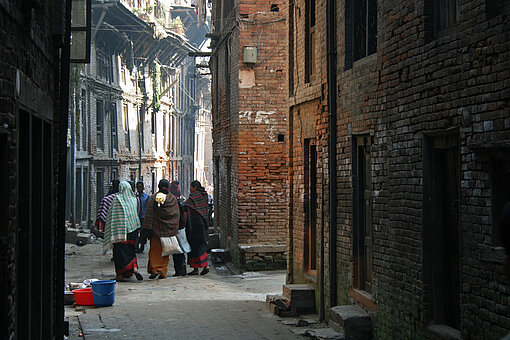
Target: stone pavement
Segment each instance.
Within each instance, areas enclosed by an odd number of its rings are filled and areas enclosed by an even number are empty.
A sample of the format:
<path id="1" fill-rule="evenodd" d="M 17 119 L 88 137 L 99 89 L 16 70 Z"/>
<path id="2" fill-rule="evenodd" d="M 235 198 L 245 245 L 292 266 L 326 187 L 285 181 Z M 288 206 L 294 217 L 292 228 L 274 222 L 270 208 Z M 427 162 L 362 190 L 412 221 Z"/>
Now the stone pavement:
<path id="1" fill-rule="evenodd" d="M 103 308 L 66 306 L 66 316 L 70 322 L 70 333 L 69 340 L 83 339 L 88 340 L 111 339 L 260 339 L 304 339 L 292 331 L 288 320 L 285 325 L 280 318 L 267 312 L 264 302 L 266 294 L 281 293 L 285 277 L 285 271 L 261 272 L 248 272 L 241 275 L 225 274 L 226 270 L 219 271 L 212 268 L 206 276 L 171 277 L 173 270 L 172 261 L 169 266 L 169 278 L 161 280 L 149 280 L 146 271 L 148 249 L 137 257 L 145 280 L 139 282 L 134 278 L 117 284 L 115 294 L 115 302 L 113 306 Z M 92 278 L 103 279 L 114 279 L 114 264 L 110 260 L 112 254 L 102 255 L 100 242 L 96 240 L 91 244 L 81 247 L 71 244 L 66 244 L 66 283 L 77 282 Z"/>

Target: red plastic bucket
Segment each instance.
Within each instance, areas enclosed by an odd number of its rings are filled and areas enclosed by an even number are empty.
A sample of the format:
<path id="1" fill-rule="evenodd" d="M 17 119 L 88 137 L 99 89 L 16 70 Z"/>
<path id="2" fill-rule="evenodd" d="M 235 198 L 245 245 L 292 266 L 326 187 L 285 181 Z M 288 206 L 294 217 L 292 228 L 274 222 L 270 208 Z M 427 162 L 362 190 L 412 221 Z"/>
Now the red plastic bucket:
<path id="1" fill-rule="evenodd" d="M 73 290 L 73 292 L 75 299 L 76 305 L 82 305 L 89 306 L 94 305 L 93 297 L 92 288 L 84 288 L 82 289 L 77 289 Z"/>

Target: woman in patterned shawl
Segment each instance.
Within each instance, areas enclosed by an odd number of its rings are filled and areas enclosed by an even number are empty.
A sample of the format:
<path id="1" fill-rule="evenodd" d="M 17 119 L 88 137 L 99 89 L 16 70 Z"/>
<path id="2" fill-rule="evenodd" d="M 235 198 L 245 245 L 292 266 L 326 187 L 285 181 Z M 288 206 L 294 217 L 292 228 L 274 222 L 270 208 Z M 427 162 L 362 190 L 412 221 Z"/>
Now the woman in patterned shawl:
<path id="1" fill-rule="evenodd" d="M 113 247 L 113 255 L 116 273 L 116 280 L 121 282 L 125 278 L 135 275 L 138 280 L 143 280 L 142 276 L 138 271 L 138 267 L 135 249 L 135 245 L 137 232 L 136 231 L 140 226 L 137 210 L 137 202 L 131 186 L 127 181 L 122 181 L 119 186 L 119 192 L 114 198 L 110 209 L 107 215 L 103 246 L 105 253 L 108 249 Z"/>
<path id="2" fill-rule="evenodd" d="M 200 182 L 195 180 L 190 184 L 190 197 L 183 203 L 186 209 L 187 229 L 187 235 L 188 241 L 191 247 L 191 251 L 188 255 L 188 262 L 191 267 L 195 269 L 187 275 L 198 275 L 198 268 L 203 268 L 199 275 L 205 275 L 209 272 L 209 268 L 207 258 L 208 220 L 208 195 L 204 188 L 202 187 Z"/>
<path id="3" fill-rule="evenodd" d="M 169 260 L 169 256 L 161 256 L 162 248 L 160 237 L 167 237 L 176 236 L 178 232 L 180 214 L 177 200 L 174 195 L 169 193 L 169 180 L 161 179 L 158 185 L 159 191 L 155 194 L 150 196 L 147 205 L 143 226 L 140 237 L 140 242 L 145 244 L 146 240 L 150 239 L 149 261 L 147 270 L 150 275 L 149 278 L 154 280 L 158 275 L 158 279 L 163 279 L 167 277 L 167 273 Z"/>
<path id="4" fill-rule="evenodd" d="M 112 181 L 112 185 L 110 190 L 106 196 L 101 200 L 100 205 L 97 211 L 96 221 L 95 224 L 95 229 L 92 229 L 92 231 L 96 237 L 103 238 L 107 215 L 112 203 L 114 198 L 119 191 L 119 187 L 120 181 L 116 179 Z"/>

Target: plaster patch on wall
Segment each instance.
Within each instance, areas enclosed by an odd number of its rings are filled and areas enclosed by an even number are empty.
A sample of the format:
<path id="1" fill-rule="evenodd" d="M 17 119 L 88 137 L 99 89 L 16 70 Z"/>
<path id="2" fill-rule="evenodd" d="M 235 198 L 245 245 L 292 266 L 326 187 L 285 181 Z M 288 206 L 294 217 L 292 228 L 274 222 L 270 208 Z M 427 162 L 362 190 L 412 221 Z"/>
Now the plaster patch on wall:
<path id="1" fill-rule="evenodd" d="M 241 69 L 239 72 L 239 87 L 242 88 L 250 88 L 255 86 L 255 70 L 251 69 Z"/>
<path id="2" fill-rule="evenodd" d="M 272 115 L 276 114 L 276 111 L 240 111 L 239 114 L 240 124 L 272 124 Z"/>

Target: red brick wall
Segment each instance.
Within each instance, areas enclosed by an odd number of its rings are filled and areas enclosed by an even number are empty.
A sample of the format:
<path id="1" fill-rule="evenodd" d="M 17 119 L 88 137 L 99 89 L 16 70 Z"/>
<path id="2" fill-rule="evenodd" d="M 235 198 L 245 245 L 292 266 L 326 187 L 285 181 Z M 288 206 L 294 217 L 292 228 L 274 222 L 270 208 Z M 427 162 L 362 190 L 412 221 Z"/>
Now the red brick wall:
<path id="1" fill-rule="evenodd" d="M 241 2 L 240 15 L 248 14 L 247 18 L 241 20 L 239 55 L 240 75 L 250 73 L 254 79 L 254 84 L 243 85 L 239 90 L 239 173 L 238 210 L 239 243 L 285 243 L 286 217 L 287 200 L 286 195 L 287 179 L 286 160 L 288 134 L 286 125 L 287 111 L 287 45 L 284 37 L 287 30 L 285 2 L 260 1 L 252 2 Z M 256 46 L 258 51 L 256 65 L 243 64 L 243 46 Z M 280 12 L 270 12 L 271 4 L 279 4 Z M 278 141 L 278 135 L 283 135 L 283 141 Z M 256 11 L 263 13 L 255 15 Z"/>
<path id="2" fill-rule="evenodd" d="M 230 247 L 234 260 L 239 256 L 237 244 L 256 243 L 285 243 L 286 237 L 287 213 L 287 131 L 287 41 L 285 37 L 287 30 L 286 14 L 287 4 L 283 1 L 243 1 L 233 8 L 239 18 L 239 29 L 233 28 L 235 25 L 224 19 L 217 46 L 213 51 L 213 77 L 217 76 L 218 82 L 213 81 L 213 142 L 214 156 L 219 165 L 219 169 L 215 168 L 216 184 L 216 221 L 220 234 L 222 245 Z M 243 64 L 243 52 L 245 46 L 255 46 L 258 52 L 256 64 Z M 226 48 L 230 57 L 230 79 L 224 78 L 226 64 L 225 59 Z M 227 95 L 228 87 L 226 81 L 230 81 L 230 114 L 227 113 Z M 227 180 L 227 164 L 231 158 L 230 178 L 231 182 L 229 191 Z M 278 12 L 270 11 L 272 4 L 280 6 Z M 283 141 L 279 141 L 278 135 L 283 135 Z"/>

